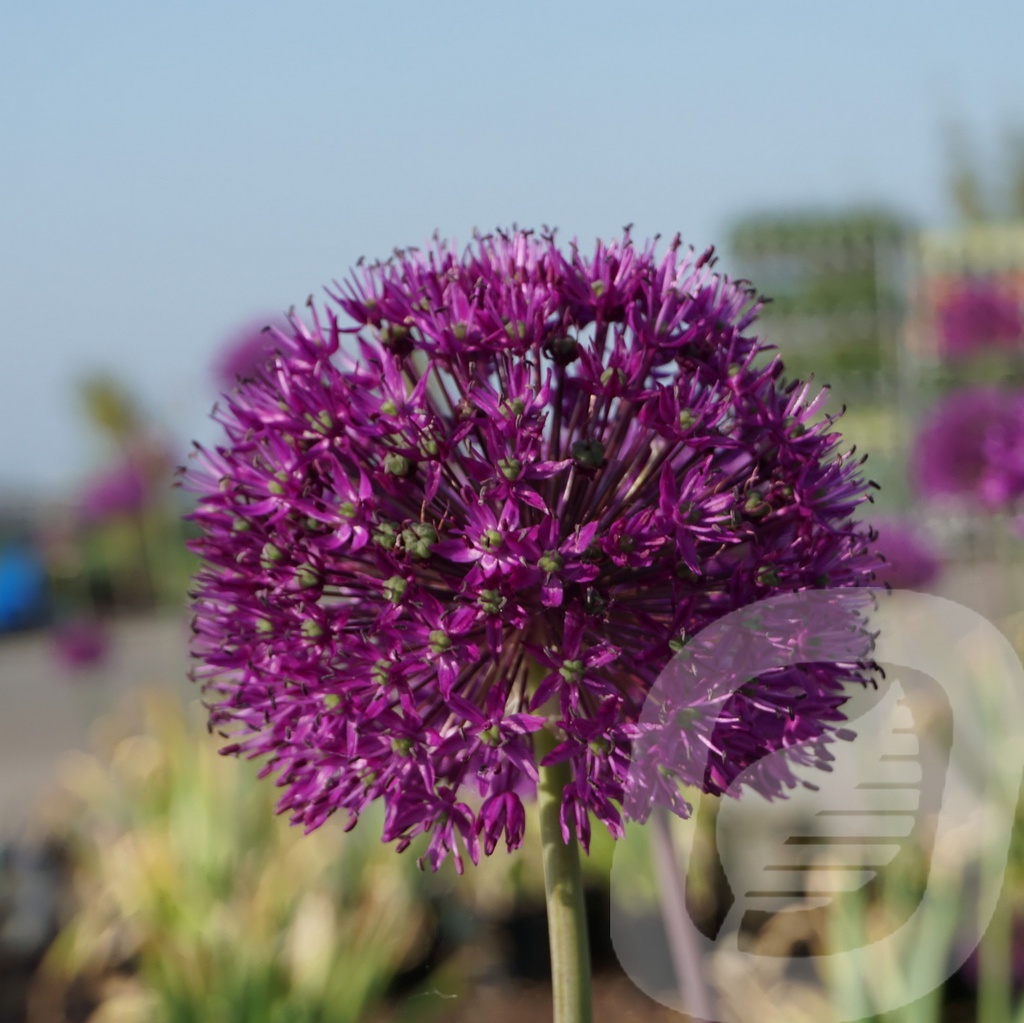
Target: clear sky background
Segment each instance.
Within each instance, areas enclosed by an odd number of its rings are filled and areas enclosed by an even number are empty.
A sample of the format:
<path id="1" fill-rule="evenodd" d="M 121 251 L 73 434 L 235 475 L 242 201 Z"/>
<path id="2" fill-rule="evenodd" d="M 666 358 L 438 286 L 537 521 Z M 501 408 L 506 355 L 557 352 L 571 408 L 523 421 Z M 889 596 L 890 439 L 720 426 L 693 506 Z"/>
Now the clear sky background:
<path id="1" fill-rule="evenodd" d="M 1003 126 L 1024 123 L 1024 0 L 910 0 L 695 3 L 688 0 L 487 3 L 341 2 L 58 2 L 0 4 L 0 493 L 67 493 L 101 461 L 103 447 L 85 426 L 73 385 L 84 374 L 104 370 L 121 378 L 181 443 L 217 436 L 205 418 L 216 395 L 209 368 L 217 344 L 241 322 L 301 303 L 362 256 L 383 256 L 395 246 L 421 243 L 435 230 L 465 240 L 474 227 L 558 225 L 562 237 L 590 242 L 633 221 L 637 237 L 679 231 L 698 248 L 722 240 L 737 217 L 750 212 L 881 204 L 926 226 L 949 220 L 943 126 L 952 117 L 964 122 L 994 163 Z"/>

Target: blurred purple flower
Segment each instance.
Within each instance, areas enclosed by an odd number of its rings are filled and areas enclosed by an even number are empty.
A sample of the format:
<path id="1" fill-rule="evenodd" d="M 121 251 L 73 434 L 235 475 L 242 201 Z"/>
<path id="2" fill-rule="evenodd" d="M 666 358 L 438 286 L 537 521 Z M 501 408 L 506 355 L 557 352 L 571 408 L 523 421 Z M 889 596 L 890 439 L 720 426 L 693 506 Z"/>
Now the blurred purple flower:
<path id="1" fill-rule="evenodd" d="M 872 525 L 878 535 L 875 545 L 876 551 L 883 556 L 884 562 L 875 572 L 875 585 L 888 585 L 894 589 L 921 589 L 937 578 L 941 565 L 939 558 L 920 530 L 908 522 L 894 518 L 877 518 L 872 520 Z"/>
<path id="2" fill-rule="evenodd" d="M 1024 493 L 1024 393 L 987 387 L 973 387 L 950 392 L 930 410 L 917 436 L 912 453 L 912 471 L 920 492 L 927 498 L 956 497 L 977 503 L 990 510 L 1006 509 Z"/>
<path id="3" fill-rule="evenodd" d="M 110 645 L 109 638 L 102 624 L 94 619 L 78 617 L 66 620 L 55 625 L 52 630 L 53 649 L 55 655 L 64 666 L 76 672 L 99 665 L 108 657 Z"/>
<path id="4" fill-rule="evenodd" d="M 1024 345 L 1024 311 L 1019 300 L 991 281 L 975 280 L 961 283 L 946 300 L 939 311 L 939 325 L 940 339 L 943 353 L 952 358 L 966 357 L 994 348 L 1004 348 Z"/>
<path id="5" fill-rule="evenodd" d="M 226 390 L 232 389 L 241 380 L 251 379 L 273 356 L 278 346 L 277 338 L 271 328 L 285 326 L 280 317 L 276 316 L 260 320 L 254 320 L 233 334 L 223 343 L 213 363 L 213 371 L 218 386 Z"/>
<path id="6" fill-rule="evenodd" d="M 130 456 L 112 467 L 102 471 L 87 483 L 79 495 L 78 502 L 79 519 L 86 525 L 94 525 L 114 517 L 138 514 L 147 504 L 147 480 L 142 466 L 136 458 Z"/>
<path id="7" fill-rule="evenodd" d="M 425 857 L 434 868 L 451 852 L 461 870 L 459 838 L 471 857 L 523 840 L 522 796 L 538 779 L 532 735 L 547 723 L 559 740 L 543 763 L 570 762 L 572 778 L 563 795 L 562 829 L 587 845 L 591 813 L 619 836 L 624 788 L 642 702 L 662 669 L 691 634 L 737 608 L 777 592 L 868 584 L 876 561 L 852 516 L 868 493 L 857 461 L 839 454 L 831 419 L 819 415 L 824 396 L 782 380 L 782 365 L 748 331 L 758 309 L 749 292 L 713 273 L 711 256 L 681 255 L 678 237 L 662 258 L 624 238 L 588 253 L 559 251 L 553 238 L 519 233 L 482 238 L 464 254 L 440 244 L 361 269 L 329 296 L 337 306 L 273 335 L 279 351 L 272 372 L 241 384 L 218 415 L 228 441 L 212 451 L 200 448 L 187 484 L 199 493 L 195 550 L 205 561 L 194 590 L 196 677 L 214 695 L 210 725 L 235 739 L 225 751 L 263 757 L 285 791 L 279 807 L 311 831 L 338 809 L 353 823 L 373 799 L 386 802 L 384 838 L 404 848 L 419 834 L 431 835 Z M 840 719 L 846 681 L 864 679 L 852 664 L 814 670 L 787 669 L 746 684 L 716 728 L 707 789 L 717 791 L 763 755 L 829 734 Z M 792 783 L 770 777 L 768 795 Z"/>

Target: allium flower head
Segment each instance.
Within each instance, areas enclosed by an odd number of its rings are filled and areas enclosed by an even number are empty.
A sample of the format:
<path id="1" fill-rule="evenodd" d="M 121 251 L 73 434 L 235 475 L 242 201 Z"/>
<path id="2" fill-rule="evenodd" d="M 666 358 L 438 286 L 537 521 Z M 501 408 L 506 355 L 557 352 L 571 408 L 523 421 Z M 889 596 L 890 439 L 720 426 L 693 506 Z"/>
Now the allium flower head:
<path id="1" fill-rule="evenodd" d="M 1024 310 L 1019 300 L 992 282 L 980 280 L 966 282 L 950 295 L 939 311 L 939 331 L 943 352 L 953 359 L 981 353 L 985 350 L 1024 346 Z"/>
<path id="2" fill-rule="evenodd" d="M 930 410 L 917 436 L 912 454 L 912 469 L 920 492 L 927 498 L 953 497 L 979 504 L 992 510 L 1005 506 L 1024 492 L 1024 448 L 1021 444 L 1024 427 L 1024 395 L 1018 392 L 988 387 L 972 387 L 950 392 Z"/>
<path id="3" fill-rule="evenodd" d="M 620 835 L 623 791 L 641 706 L 656 677 L 691 634 L 725 614 L 775 592 L 868 583 L 875 562 L 851 516 L 868 491 L 856 461 L 838 454 L 830 420 L 818 416 L 824 396 L 781 380 L 782 367 L 748 331 L 757 309 L 748 291 L 714 274 L 710 252 L 696 259 L 675 240 L 663 257 L 625 237 L 588 253 L 522 232 L 481 238 L 464 253 L 440 243 L 361 269 L 328 293 L 331 304 L 275 334 L 278 354 L 271 370 L 233 392 L 219 415 L 228 443 L 214 451 L 199 449 L 188 484 L 199 492 L 196 551 L 206 560 L 195 592 L 197 676 L 214 696 L 210 721 L 234 740 L 227 750 L 264 757 L 285 791 L 279 807 L 311 830 L 340 809 L 352 824 L 371 800 L 386 801 L 385 838 L 405 847 L 419 834 L 430 834 L 426 858 L 433 867 L 462 844 L 470 856 L 521 843 L 524 804 L 538 778 L 532 735 L 548 723 L 560 739 L 545 762 L 570 761 L 572 776 L 562 802 L 563 833 L 588 841 L 591 814 Z M 840 719 L 846 668 L 753 679 L 714 731 L 713 772 L 695 780 L 716 792 L 763 754 L 825 733 Z"/>

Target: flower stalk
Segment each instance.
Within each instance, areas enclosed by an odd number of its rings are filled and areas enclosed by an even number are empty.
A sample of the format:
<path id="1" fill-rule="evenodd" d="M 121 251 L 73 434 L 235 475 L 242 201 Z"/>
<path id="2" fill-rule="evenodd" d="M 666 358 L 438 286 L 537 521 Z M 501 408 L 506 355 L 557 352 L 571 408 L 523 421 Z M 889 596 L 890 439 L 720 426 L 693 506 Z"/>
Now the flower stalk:
<path id="1" fill-rule="evenodd" d="M 562 835 L 561 810 L 564 790 L 571 780 L 570 762 L 564 760 L 551 765 L 539 767 L 538 804 L 551 963 L 554 1018 L 555 1023 L 591 1023 L 591 967 L 578 843 L 575 834 L 570 832 L 567 839 Z M 535 733 L 536 756 L 540 762 L 556 745 L 549 727 Z"/>

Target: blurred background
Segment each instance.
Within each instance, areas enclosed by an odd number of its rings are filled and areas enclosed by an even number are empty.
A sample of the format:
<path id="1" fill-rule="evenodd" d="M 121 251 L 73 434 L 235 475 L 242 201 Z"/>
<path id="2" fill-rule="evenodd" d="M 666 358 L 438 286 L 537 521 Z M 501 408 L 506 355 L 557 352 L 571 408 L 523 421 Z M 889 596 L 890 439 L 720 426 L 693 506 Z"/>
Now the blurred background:
<path id="1" fill-rule="evenodd" d="M 259 354 L 260 330 L 367 258 L 441 234 L 466 242 L 476 228 L 550 225 L 586 245 L 632 224 L 635 238 L 679 232 L 698 250 L 715 245 L 720 269 L 770 296 L 760 327 L 794 374 L 831 387 L 830 408 L 880 488 L 871 511 L 894 585 L 928 589 L 980 611 L 1018 642 L 1024 610 L 1017 503 L 1024 488 L 1024 460 L 1013 462 L 1024 366 L 1024 8 L 1018 0 L 872 2 L 856 5 L 658 2 L 540 5 L 295 3 L 39 4 L 0 7 L 0 353 L 0 1020 L 467 1019 L 520 996 L 519 1013 L 544 1011 L 544 955 L 537 959 L 538 874 L 529 854 L 490 862 L 468 879 L 412 877 L 413 862 L 374 845 L 372 826 L 299 843 L 268 811 L 274 793 L 253 785 L 254 767 L 217 759 L 195 712 L 187 658 L 187 496 L 171 486 L 193 440 L 215 441 L 210 407 Z M 1007 882 L 1000 936 L 985 968 L 958 975 L 913 1018 L 1010 1020 L 1024 971 L 1024 883 Z M 598 1018 L 662 1018 L 618 973 L 601 937 L 608 849 L 598 846 L 591 863 L 596 961 L 602 970 Z M 279 877 L 310 877 L 308 888 L 283 891 Z M 212 811 L 229 798 L 238 819 Z"/>

